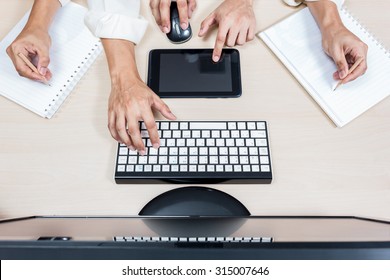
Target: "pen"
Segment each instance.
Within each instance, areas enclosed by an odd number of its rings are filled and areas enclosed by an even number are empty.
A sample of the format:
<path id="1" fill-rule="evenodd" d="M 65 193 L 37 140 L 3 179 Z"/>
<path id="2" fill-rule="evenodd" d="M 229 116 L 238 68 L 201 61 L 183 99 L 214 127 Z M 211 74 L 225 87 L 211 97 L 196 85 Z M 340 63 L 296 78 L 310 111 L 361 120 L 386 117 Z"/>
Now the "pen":
<path id="1" fill-rule="evenodd" d="M 49 86 L 51 86 L 49 82 L 47 81 L 45 77 L 40 74 L 38 70 L 23 53 L 18 53 L 18 55 L 27 65 L 31 70 L 37 74 L 42 76 L 44 79 L 43 78 L 43 83 Z"/>
<path id="2" fill-rule="evenodd" d="M 363 57 L 360 57 L 353 65 L 348 71 L 348 72 L 347 76 L 344 79 L 339 81 L 336 85 L 333 90 L 334 91 L 340 86 L 348 75 L 350 75 L 360 64 L 364 59 Z"/>

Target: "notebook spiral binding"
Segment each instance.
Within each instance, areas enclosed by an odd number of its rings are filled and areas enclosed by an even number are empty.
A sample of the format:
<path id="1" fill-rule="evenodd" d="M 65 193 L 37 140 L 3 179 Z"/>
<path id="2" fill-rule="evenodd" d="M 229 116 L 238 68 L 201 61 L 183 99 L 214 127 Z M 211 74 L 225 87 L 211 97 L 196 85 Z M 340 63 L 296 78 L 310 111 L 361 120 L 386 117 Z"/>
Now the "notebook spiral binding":
<path id="1" fill-rule="evenodd" d="M 342 11 L 343 11 L 348 18 L 352 20 L 353 23 L 357 26 L 366 34 L 367 34 L 370 39 L 373 42 L 381 49 L 379 50 L 383 50 L 386 56 L 387 55 L 390 59 L 390 49 L 386 48 L 386 46 L 375 36 L 373 34 L 367 27 L 360 22 L 360 21 L 347 7 L 343 6 L 341 10 Z"/>
<path id="2" fill-rule="evenodd" d="M 67 97 L 76 85 L 78 81 L 79 81 L 102 51 L 102 44 L 99 38 L 89 52 L 74 71 L 70 77 L 65 81 L 62 89 L 56 95 L 48 105 L 45 110 L 46 118 L 50 118 L 59 108 L 63 102 Z"/>

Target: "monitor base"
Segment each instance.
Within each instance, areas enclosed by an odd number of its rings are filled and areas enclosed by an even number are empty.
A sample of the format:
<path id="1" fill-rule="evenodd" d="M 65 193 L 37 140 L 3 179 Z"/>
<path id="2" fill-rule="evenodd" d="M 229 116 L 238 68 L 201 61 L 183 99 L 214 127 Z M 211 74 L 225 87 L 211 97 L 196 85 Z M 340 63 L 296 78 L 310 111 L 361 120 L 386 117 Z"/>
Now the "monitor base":
<path id="1" fill-rule="evenodd" d="M 239 201 L 237 199 L 226 193 L 215 189 L 203 187 L 183 187 L 168 191 L 156 197 L 146 204 L 138 214 L 142 216 L 233 216 L 238 217 L 251 215 L 247 208 Z"/>

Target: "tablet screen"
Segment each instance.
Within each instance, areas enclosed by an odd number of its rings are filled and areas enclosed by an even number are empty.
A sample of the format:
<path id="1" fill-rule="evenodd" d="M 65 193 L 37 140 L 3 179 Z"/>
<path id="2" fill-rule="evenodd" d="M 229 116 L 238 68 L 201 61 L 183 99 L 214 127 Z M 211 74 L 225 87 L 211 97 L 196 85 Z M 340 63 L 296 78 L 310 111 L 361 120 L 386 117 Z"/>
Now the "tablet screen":
<path id="1" fill-rule="evenodd" d="M 239 71 L 239 65 L 238 52 L 231 49 L 224 51 L 221 59 L 218 63 L 214 63 L 211 58 L 212 54 L 212 50 L 196 49 L 198 50 L 153 50 L 150 56 L 148 84 L 160 97 L 232 97 L 241 95 L 241 85 Z"/>

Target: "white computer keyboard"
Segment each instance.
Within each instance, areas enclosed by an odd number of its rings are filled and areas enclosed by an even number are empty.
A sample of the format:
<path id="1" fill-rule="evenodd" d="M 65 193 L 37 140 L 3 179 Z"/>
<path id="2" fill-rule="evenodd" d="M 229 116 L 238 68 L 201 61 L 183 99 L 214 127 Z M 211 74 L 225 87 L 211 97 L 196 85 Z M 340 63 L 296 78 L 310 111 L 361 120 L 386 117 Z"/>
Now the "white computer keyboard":
<path id="1" fill-rule="evenodd" d="M 118 144 L 115 178 L 117 183 L 159 183 L 163 182 L 194 183 L 270 183 L 272 179 L 271 162 L 266 121 L 156 121 L 160 140 L 160 149 L 154 149 L 148 136 L 148 132 L 143 123 L 140 123 L 141 134 L 146 148 L 146 155 L 142 156 L 135 151 L 131 151 L 124 144 Z"/>

